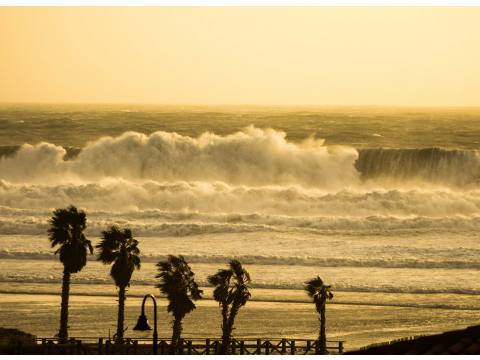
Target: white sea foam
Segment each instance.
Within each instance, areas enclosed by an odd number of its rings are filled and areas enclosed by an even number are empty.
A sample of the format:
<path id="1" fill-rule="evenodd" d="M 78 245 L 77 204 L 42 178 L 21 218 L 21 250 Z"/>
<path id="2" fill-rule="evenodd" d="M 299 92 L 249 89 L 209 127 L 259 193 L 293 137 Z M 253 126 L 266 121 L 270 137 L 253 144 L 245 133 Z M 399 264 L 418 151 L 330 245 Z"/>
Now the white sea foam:
<path id="1" fill-rule="evenodd" d="M 136 182 L 119 179 L 105 179 L 98 182 L 58 185 L 18 184 L 4 181 L 0 183 L 0 206 L 28 209 L 48 209 L 65 206 L 72 203 L 91 211 L 102 210 L 111 212 L 140 211 L 155 209 L 170 211 L 188 211 L 238 213 L 259 213 L 295 215 L 354 216 L 382 215 L 403 216 L 417 215 L 422 216 L 480 215 L 480 190 L 454 190 L 442 188 L 384 189 L 380 188 L 346 189 L 335 192 L 329 192 L 319 189 L 304 188 L 299 186 L 234 186 L 221 182 L 158 182 L 154 181 Z"/>
<path id="2" fill-rule="evenodd" d="M 356 150 L 350 147 L 326 147 L 321 140 L 309 139 L 302 143 L 298 144 L 287 141 L 285 133 L 271 129 L 261 129 L 249 127 L 242 131 L 226 136 L 205 133 L 196 138 L 165 132 L 156 132 L 150 135 L 128 132 L 116 138 L 106 137 L 87 144 L 76 158 L 70 161 L 65 161 L 66 149 L 45 142 L 35 145 L 24 144 L 13 156 L 0 158 L 0 178 L 8 181 L 26 183 L 61 183 L 67 180 L 97 180 L 110 177 L 134 180 L 147 179 L 162 181 L 220 181 L 232 184 L 259 185 L 274 184 L 297 184 L 316 187 L 335 188 L 344 185 L 350 185 L 358 181 L 359 175 L 354 166 L 358 154 Z"/>

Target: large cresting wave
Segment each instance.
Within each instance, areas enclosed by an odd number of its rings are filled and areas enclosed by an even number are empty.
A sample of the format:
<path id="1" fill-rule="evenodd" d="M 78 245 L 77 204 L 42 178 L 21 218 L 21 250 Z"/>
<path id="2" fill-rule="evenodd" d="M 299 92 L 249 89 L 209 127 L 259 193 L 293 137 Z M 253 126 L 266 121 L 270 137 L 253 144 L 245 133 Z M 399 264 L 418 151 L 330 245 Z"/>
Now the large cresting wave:
<path id="1" fill-rule="evenodd" d="M 402 149 L 374 148 L 358 150 L 349 146 L 326 146 L 323 140 L 311 137 L 299 143 L 289 141 L 285 132 L 250 126 L 241 131 L 223 136 L 207 132 L 195 138 L 171 132 L 158 131 L 148 135 L 135 132 L 127 132 L 117 137 L 104 137 L 89 143 L 81 149 L 61 146 L 45 142 L 34 145 L 25 144 L 18 147 L 0 146 L 0 180 L 22 183 L 58 184 L 76 182 L 95 182 L 108 177 L 133 181 L 180 181 L 221 182 L 233 185 L 257 186 L 276 185 L 292 185 L 334 190 L 373 182 L 378 185 L 433 184 L 452 187 L 477 186 L 480 182 L 480 152 L 476 150 L 444 149 L 436 148 Z"/>
<path id="2" fill-rule="evenodd" d="M 476 185 L 480 184 L 480 152 L 477 150 L 453 150 L 437 148 L 405 149 L 381 149 L 365 149 L 360 151 L 356 167 L 362 175 L 363 180 L 377 179 L 401 181 L 424 181 L 435 184 L 442 184 L 459 187 L 470 185 Z"/>
<path id="3" fill-rule="evenodd" d="M 231 184 L 258 185 L 276 185 L 295 184 L 310 187 L 334 188 L 358 182 L 359 175 L 354 166 L 358 153 L 354 148 L 340 146 L 332 147 L 324 146 L 323 140 L 310 138 L 301 143 L 292 143 L 287 140 L 286 133 L 269 129 L 259 129 L 251 126 L 241 131 L 225 136 L 221 136 L 207 132 L 195 138 L 167 132 L 157 132 L 147 135 L 129 131 L 118 137 L 104 137 L 94 142 L 88 143 L 74 159 L 66 160 L 67 151 L 62 147 L 48 143 L 42 143 L 35 145 L 23 144 L 13 155 L 0 158 L 0 179 L 14 182 L 31 183 L 46 183 L 72 181 L 93 181 L 106 178 L 121 178 L 129 180 L 182 181 L 219 181 Z"/>

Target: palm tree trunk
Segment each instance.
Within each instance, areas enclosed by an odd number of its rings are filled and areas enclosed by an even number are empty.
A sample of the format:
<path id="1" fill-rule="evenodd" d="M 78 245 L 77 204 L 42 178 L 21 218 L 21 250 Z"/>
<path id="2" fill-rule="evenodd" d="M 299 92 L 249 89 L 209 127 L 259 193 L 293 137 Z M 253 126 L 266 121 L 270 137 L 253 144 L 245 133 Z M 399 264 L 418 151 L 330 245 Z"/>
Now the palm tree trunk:
<path id="1" fill-rule="evenodd" d="M 123 343 L 124 329 L 124 321 L 125 301 L 126 297 L 125 292 L 125 288 L 126 287 L 123 286 L 119 287 L 118 298 L 118 312 L 117 325 L 116 338 L 115 342 L 119 344 Z"/>
<path id="2" fill-rule="evenodd" d="M 318 352 L 321 354 L 326 354 L 328 353 L 326 347 L 326 320 L 325 309 L 325 305 L 323 305 L 320 312 L 320 317 L 319 319 L 320 323 L 320 327 L 318 343 L 319 344 L 318 348 Z"/>
<path id="3" fill-rule="evenodd" d="M 222 345 L 220 349 L 220 354 L 226 354 L 228 350 L 229 341 L 230 339 L 228 325 L 228 306 L 223 306 L 222 309 Z"/>
<path id="4" fill-rule="evenodd" d="M 230 346 L 232 331 L 233 331 L 233 327 L 236 315 L 238 314 L 239 308 L 238 306 L 232 305 L 228 319 L 225 334 L 225 341 L 222 340 L 222 346 L 222 350 L 224 350 L 223 354 L 227 354 Z"/>
<path id="5" fill-rule="evenodd" d="M 178 317 L 175 317 L 173 323 L 173 328 L 171 346 L 171 354 L 175 355 L 178 351 L 180 338 L 181 338 L 181 333 L 183 329 L 182 326 L 182 318 Z"/>
<path id="6" fill-rule="evenodd" d="M 68 315 L 69 297 L 70 277 L 70 273 L 65 269 L 64 269 L 62 285 L 61 306 L 60 328 L 59 331 L 58 336 L 62 341 L 66 341 L 68 338 Z"/>

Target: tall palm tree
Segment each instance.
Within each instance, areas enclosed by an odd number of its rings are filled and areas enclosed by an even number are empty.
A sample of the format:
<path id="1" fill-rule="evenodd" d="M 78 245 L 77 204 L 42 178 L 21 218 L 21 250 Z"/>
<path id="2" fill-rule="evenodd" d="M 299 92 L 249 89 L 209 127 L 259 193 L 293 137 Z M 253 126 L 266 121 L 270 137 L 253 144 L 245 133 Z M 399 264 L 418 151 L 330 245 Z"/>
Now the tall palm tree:
<path id="1" fill-rule="evenodd" d="M 221 269 L 216 273 L 208 278 L 208 282 L 215 287 L 213 294 L 214 298 L 219 304 L 221 308 L 222 318 L 222 341 L 221 354 L 228 354 L 235 318 L 240 308 L 245 305 L 251 296 L 249 289 L 250 277 L 249 273 L 244 269 L 238 260 L 231 260 L 227 269 Z"/>
<path id="2" fill-rule="evenodd" d="M 84 211 L 80 211 L 72 205 L 65 209 L 56 209 L 53 213 L 48 231 L 48 236 L 51 243 L 51 247 L 59 246 L 54 254 L 60 254 L 60 260 L 63 264 L 64 268 L 63 274 L 61 307 L 60 328 L 58 333 L 58 337 L 64 340 L 68 338 L 68 311 L 70 280 L 71 274 L 79 272 L 86 265 L 87 259 L 87 249 L 93 254 L 93 248 L 90 241 L 85 236 L 83 232 L 86 228 L 86 215 Z"/>
<path id="3" fill-rule="evenodd" d="M 328 354 L 326 346 L 326 317 L 325 313 L 326 309 L 326 304 L 327 300 L 331 300 L 333 298 L 333 294 L 330 290 L 331 286 L 329 285 L 325 285 L 322 279 L 318 276 L 310 280 L 305 283 L 305 290 L 310 298 L 311 297 L 316 307 L 317 312 L 319 313 L 319 317 L 320 327 L 319 334 L 317 351 L 321 354 Z"/>
<path id="4" fill-rule="evenodd" d="M 182 256 L 175 256 L 169 255 L 167 260 L 157 263 L 158 273 L 155 277 L 161 280 L 156 286 L 162 293 L 166 295 L 169 302 L 167 309 L 173 315 L 174 319 L 172 327 L 172 332 L 171 351 L 174 355 L 178 350 L 182 329 L 182 321 L 185 316 L 196 308 L 194 301 L 201 299 L 202 293 L 194 279 L 194 274 L 188 264 Z"/>
<path id="5" fill-rule="evenodd" d="M 122 230 L 115 226 L 111 226 L 108 230 L 102 232 L 102 238 L 100 242 L 96 247 L 100 250 L 97 260 L 105 264 L 109 264 L 113 263 L 110 274 L 118 288 L 118 311 L 116 341 L 118 343 L 123 343 L 124 325 L 124 319 L 126 292 L 126 288 L 130 286 L 130 281 L 135 268 L 140 270 L 140 259 L 139 257 L 140 251 L 137 246 L 139 242 L 132 237 L 132 233 L 130 229 L 126 228 Z"/>

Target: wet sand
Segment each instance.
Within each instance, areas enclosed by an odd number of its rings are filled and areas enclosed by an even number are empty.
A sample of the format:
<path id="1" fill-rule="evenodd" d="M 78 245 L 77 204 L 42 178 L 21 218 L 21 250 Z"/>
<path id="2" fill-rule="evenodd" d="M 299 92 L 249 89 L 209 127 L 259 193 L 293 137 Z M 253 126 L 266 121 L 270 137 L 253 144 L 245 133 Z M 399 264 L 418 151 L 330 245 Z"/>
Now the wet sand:
<path id="1" fill-rule="evenodd" d="M 418 296 L 419 304 L 426 307 L 396 306 L 393 299 L 385 299 L 384 305 L 365 305 L 332 303 L 327 306 L 327 328 L 329 340 L 345 340 L 347 350 L 371 344 L 409 336 L 434 333 L 473 325 L 478 323 L 479 310 L 444 309 L 428 306 L 428 295 Z M 318 330 L 318 318 L 313 305 L 306 302 L 298 301 L 301 293 L 285 290 L 279 295 L 277 291 L 255 290 L 260 301 L 251 301 L 241 310 L 236 323 L 235 335 L 240 338 L 316 338 Z M 3 283 L 0 296 L 0 327 L 14 327 L 34 334 L 40 337 L 52 337 L 58 329 L 60 295 L 44 293 L 55 290 L 57 285 L 43 284 L 43 294 L 21 294 L 22 289 L 29 291 L 29 284 L 9 284 Z M 107 337 L 114 334 L 115 328 L 117 305 L 113 287 L 109 290 L 110 294 L 101 294 L 108 288 L 104 286 L 85 285 L 85 290 L 75 284 L 70 300 L 70 335 L 80 337 Z M 218 304 L 211 300 L 203 300 L 198 302 L 197 310 L 186 316 L 184 323 L 184 337 L 218 337 L 220 333 L 220 315 Z M 133 332 L 132 329 L 140 312 L 141 300 L 140 294 L 148 292 L 159 293 L 154 289 L 138 287 L 129 294 L 126 305 L 126 336 L 136 337 L 149 336 L 148 333 Z M 166 300 L 159 297 L 159 337 L 170 337 L 171 316 L 166 313 Z M 338 293 L 337 302 L 348 302 L 361 301 L 364 294 Z M 31 284 L 30 289 L 41 291 L 38 284 Z M 91 295 L 75 295 L 75 291 L 79 292 L 86 291 Z M 276 297 L 284 301 L 273 301 Z"/>

